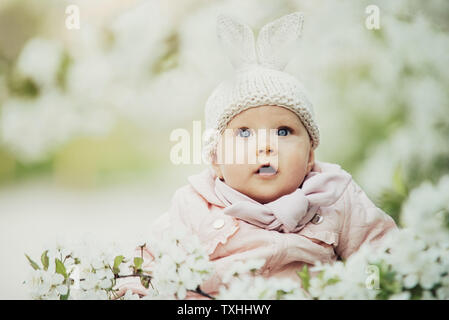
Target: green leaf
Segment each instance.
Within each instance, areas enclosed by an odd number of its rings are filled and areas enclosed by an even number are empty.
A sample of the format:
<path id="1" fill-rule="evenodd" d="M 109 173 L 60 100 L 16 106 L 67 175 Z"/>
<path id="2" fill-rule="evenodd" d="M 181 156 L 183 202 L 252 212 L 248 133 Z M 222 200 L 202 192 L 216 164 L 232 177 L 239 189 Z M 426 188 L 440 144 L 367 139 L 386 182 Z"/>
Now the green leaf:
<path id="1" fill-rule="evenodd" d="M 63 295 L 60 296 L 60 300 L 68 300 L 68 298 L 70 294 L 70 289 L 68 289 L 67 294 Z"/>
<path id="2" fill-rule="evenodd" d="M 303 287 L 305 291 L 309 291 L 308 290 L 310 286 L 310 274 L 307 265 L 304 265 L 301 271 L 297 271 L 297 275 L 298 275 L 302 282 Z"/>
<path id="3" fill-rule="evenodd" d="M 277 290 L 276 293 L 276 300 L 281 300 L 283 297 L 285 295 L 291 292 L 292 291 L 288 292 L 283 290 Z"/>
<path id="4" fill-rule="evenodd" d="M 34 270 L 38 270 L 40 269 L 39 265 L 35 262 L 26 254 L 25 255 L 28 260 L 30 264 L 33 268 Z"/>
<path id="5" fill-rule="evenodd" d="M 146 288 L 148 289 L 150 284 L 150 280 L 151 281 L 148 277 L 140 277 L 141 284 Z"/>
<path id="6" fill-rule="evenodd" d="M 143 258 L 139 257 L 135 257 L 134 260 L 134 265 L 136 269 L 140 269 L 143 263 Z"/>
<path id="7" fill-rule="evenodd" d="M 379 205 L 381 209 L 390 215 L 395 221 L 399 226 L 401 223 L 399 219 L 402 205 L 406 197 L 406 196 L 399 193 L 393 189 L 388 188 L 388 189 L 383 190 L 379 198 Z"/>
<path id="8" fill-rule="evenodd" d="M 114 274 L 118 274 L 120 271 L 119 267 L 122 262 L 123 262 L 124 258 L 124 256 L 120 255 L 121 256 L 116 256 L 114 260 L 113 271 Z"/>
<path id="9" fill-rule="evenodd" d="M 380 288 L 379 292 L 376 297 L 376 299 L 384 300 L 388 299 L 392 295 L 398 293 L 402 291 L 402 284 L 396 278 L 396 273 L 385 261 L 381 261 L 373 265 L 377 265 L 380 271 L 379 275 L 380 283 Z"/>
<path id="10" fill-rule="evenodd" d="M 337 283 L 341 280 L 340 279 L 336 278 L 331 278 L 327 281 L 326 285 L 332 285 Z"/>
<path id="11" fill-rule="evenodd" d="M 61 260 L 60 260 L 56 258 L 55 260 L 56 268 L 56 273 L 58 273 L 64 276 L 65 280 L 68 276 L 67 275 L 66 269 L 64 265 Z"/>
<path id="12" fill-rule="evenodd" d="M 48 252 L 48 250 L 46 250 L 46 252 L 45 250 L 41 256 L 41 260 L 44 270 L 47 270 L 49 265 L 49 258 L 47 254 Z"/>

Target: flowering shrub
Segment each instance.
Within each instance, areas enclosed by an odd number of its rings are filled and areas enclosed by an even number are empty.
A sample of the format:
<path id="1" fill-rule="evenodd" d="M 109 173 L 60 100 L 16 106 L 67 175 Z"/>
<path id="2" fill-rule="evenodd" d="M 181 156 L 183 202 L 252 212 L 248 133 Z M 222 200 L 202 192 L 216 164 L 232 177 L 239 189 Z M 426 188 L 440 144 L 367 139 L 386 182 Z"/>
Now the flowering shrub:
<path id="1" fill-rule="evenodd" d="M 153 284 L 157 289 L 158 293 L 164 296 L 169 296 L 174 295 L 180 299 L 185 298 L 187 290 L 194 291 L 201 293 L 199 286 L 212 274 L 212 265 L 205 251 L 201 246 L 198 238 L 193 236 L 187 237 L 185 231 L 179 230 L 174 231 L 163 234 L 162 241 L 154 241 L 153 253 L 155 257 L 155 263 L 153 271 L 153 275 L 154 279 Z"/>
<path id="2" fill-rule="evenodd" d="M 425 183 L 413 190 L 403 206 L 401 216 L 404 228 L 389 235 L 378 249 L 374 250 L 368 247 L 363 248 L 343 262 L 339 261 L 331 265 L 316 264 L 311 270 L 319 273 L 317 277 L 312 277 L 307 273 L 302 277 L 309 283 L 307 289 L 314 298 L 325 299 L 449 299 L 449 176 L 445 175 L 435 187 L 429 183 Z"/>
<path id="3" fill-rule="evenodd" d="M 346 260 L 328 264 L 317 263 L 310 269 L 306 266 L 298 272 L 298 280 L 265 278 L 257 273 L 266 261 L 256 260 L 235 263 L 222 277 L 224 284 L 216 298 L 221 299 L 449 299 L 449 176 L 444 176 L 436 186 L 426 182 L 412 191 L 403 206 L 402 219 L 405 227 L 398 231 L 390 233 L 378 247 L 365 246 Z M 148 291 L 145 299 L 175 298 L 184 299 L 188 290 L 213 298 L 202 291 L 199 286 L 213 273 L 213 268 L 197 237 L 188 235 L 183 231 L 178 230 L 164 233 L 161 239 L 139 246 L 140 256 L 131 257 L 116 253 L 111 249 L 107 252 L 84 254 L 59 246 L 42 254 L 40 264 L 27 257 L 34 270 L 27 281 L 32 299 L 140 299 L 138 295 L 129 291 L 120 298 L 117 294 L 116 281 L 121 278 L 136 277 Z M 144 249 L 150 249 L 152 258 L 146 262 L 143 253 Z"/>
<path id="4" fill-rule="evenodd" d="M 103 253 L 97 257 L 92 259 L 78 254 L 65 248 L 58 247 L 53 250 L 46 250 L 41 256 L 41 264 L 34 261 L 26 255 L 29 262 L 34 269 L 29 278 L 25 283 L 29 286 L 32 299 L 59 299 L 63 300 L 72 299 L 115 299 L 113 286 L 115 285 L 116 279 L 122 276 L 120 268 L 120 264 L 127 261 L 120 255 L 114 257 Z M 134 270 L 139 270 L 139 260 L 136 258 L 131 266 Z M 140 276 L 139 271 L 130 275 Z"/>
<path id="5" fill-rule="evenodd" d="M 191 290 L 203 294 L 199 288 L 200 284 L 207 279 L 212 270 L 207 256 L 199 245 L 198 239 L 194 237 L 187 238 L 183 232 L 165 234 L 162 241 L 157 242 L 152 250 L 153 258 L 145 260 L 143 253 L 149 244 L 145 243 L 137 248 L 141 255 L 134 256 L 121 254 L 115 249 L 93 252 L 84 246 L 79 246 L 78 250 L 72 251 L 60 246 L 53 250 L 45 250 L 41 257 L 41 264 L 34 261 L 27 255 L 26 256 L 33 270 L 27 281 L 32 299 L 139 299 L 138 295 L 128 291 L 121 297 L 116 293 L 120 290 L 116 287 L 118 279 L 133 277 L 140 280 L 141 284 L 148 290 L 145 298 L 160 297 L 166 298 L 175 297 L 181 299 L 185 298 L 187 290 Z M 151 270 L 145 267 L 151 265 Z"/>
<path id="6" fill-rule="evenodd" d="M 224 285 L 221 287 L 218 299 L 231 300 L 231 299 L 238 300 L 252 299 L 255 300 L 262 299 L 266 300 L 271 299 L 305 299 L 306 295 L 302 289 L 300 282 L 289 279 L 265 278 L 257 274 L 257 270 L 261 268 L 265 264 L 265 260 L 251 260 L 244 262 L 239 261 L 227 271 L 223 278 Z"/>

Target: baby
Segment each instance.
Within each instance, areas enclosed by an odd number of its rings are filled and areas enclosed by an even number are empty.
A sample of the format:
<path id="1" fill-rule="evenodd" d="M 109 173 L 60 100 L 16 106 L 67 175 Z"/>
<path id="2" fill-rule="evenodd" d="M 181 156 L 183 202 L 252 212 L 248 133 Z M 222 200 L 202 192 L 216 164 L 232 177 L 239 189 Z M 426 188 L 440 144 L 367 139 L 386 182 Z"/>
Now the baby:
<path id="1" fill-rule="evenodd" d="M 207 142 L 204 151 L 211 164 L 206 170 L 189 178 L 189 184 L 175 192 L 170 209 L 155 222 L 152 231 L 160 234 L 169 228 L 185 228 L 199 237 L 215 267 L 215 274 L 201 286 L 202 291 L 215 296 L 221 284 L 221 276 L 237 261 L 262 258 L 266 261 L 260 272 L 264 276 L 298 278 L 296 274 L 305 264 L 312 265 L 319 261 L 326 263 L 347 258 L 365 244 L 378 245 L 385 234 L 397 228 L 392 218 L 374 205 L 346 171 L 338 165 L 316 161 L 314 151 L 319 143 L 319 132 L 314 118 L 313 109 L 297 79 L 283 71 L 302 29 L 303 17 L 301 13 L 292 13 L 263 26 L 255 42 L 253 31 L 249 27 L 226 16 L 218 16 L 218 36 L 236 70 L 232 77 L 221 83 L 207 100 L 205 114 L 207 128 L 212 129 L 214 133 Z M 141 294 L 146 294 L 143 287 L 137 283 L 122 286 L 122 291 L 129 289 Z"/>

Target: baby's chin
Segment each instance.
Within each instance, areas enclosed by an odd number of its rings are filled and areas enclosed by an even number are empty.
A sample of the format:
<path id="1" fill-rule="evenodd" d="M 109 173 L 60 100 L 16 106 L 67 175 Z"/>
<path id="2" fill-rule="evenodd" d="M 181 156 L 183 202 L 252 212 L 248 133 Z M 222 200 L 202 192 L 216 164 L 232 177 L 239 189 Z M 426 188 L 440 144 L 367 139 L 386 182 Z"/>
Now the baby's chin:
<path id="1" fill-rule="evenodd" d="M 250 197 L 253 199 L 262 204 L 264 204 L 272 202 L 282 197 L 282 195 L 280 196 L 265 196 L 259 197 L 261 196 L 256 196 Z"/>

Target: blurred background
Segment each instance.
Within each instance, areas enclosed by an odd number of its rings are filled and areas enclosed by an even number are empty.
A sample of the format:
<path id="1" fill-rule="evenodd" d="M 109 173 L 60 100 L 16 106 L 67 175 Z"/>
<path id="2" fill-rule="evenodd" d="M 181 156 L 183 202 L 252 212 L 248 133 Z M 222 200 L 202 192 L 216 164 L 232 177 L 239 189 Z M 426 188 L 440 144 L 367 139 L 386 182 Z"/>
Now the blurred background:
<path id="1" fill-rule="evenodd" d="M 250 25 L 257 32 L 264 24 L 285 14 L 299 10 L 305 13 L 305 21 L 301 49 L 285 70 L 302 80 L 314 105 L 322 140 L 315 156 L 318 160 L 337 163 L 350 172 L 375 203 L 400 223 L 401 206 L 411 190 L 425 181 L 437 182 L 449 169 L 449 2 L 442 0 L 351 1 L 297 0 L 71 0 L 0 0 L 0 299 L 28 298 L 22 283 L 29 268 L 23 253 L 38 257 L 44 248 L 61 238 L 75 241 L 88 235 L 98 239 L 132 244 L 143 237 L 150 222 L 168 209 L 174 190 L 187 183 L 187 177 L 204 169 L 205 165 L 176 165 L 170 162 L 170 132 L 181 127 L 192 133 L 192 120 L 202 121 L 205 101 L 212 90 L 233 68 L 221 51 L 215 34 L 215 18 L 220 13 L 227 13 Z M 368 29 L 365 24 L 368 4 L 379 7 L 380 29 Z M 73 11 L 65 11 L 70 4 L 79 8 L 79 29 L 67 28 L 66 23 Z"/>

